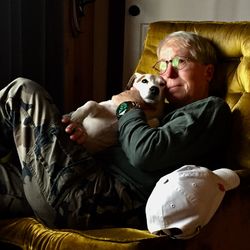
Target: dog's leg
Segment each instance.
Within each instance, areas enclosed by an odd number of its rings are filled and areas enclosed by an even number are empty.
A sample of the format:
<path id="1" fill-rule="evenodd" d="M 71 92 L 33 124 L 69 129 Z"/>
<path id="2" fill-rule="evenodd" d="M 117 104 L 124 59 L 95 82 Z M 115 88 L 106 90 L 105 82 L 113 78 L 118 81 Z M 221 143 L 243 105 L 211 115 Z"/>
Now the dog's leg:
<path id="1" fill-rule="evenodd" d="M 155 128 L 159 126 L 159 122 L 158 118 L 151 118 L 153 119 L 149 119 L 147 122 L 148 124 L 151 128 Z"/>
<path id="2" fill-rule="evenodd" d="M 99 104 L 97 102 L 93 101 L 89 101 L 84 104 L 84 105 L 80 107 L 75 111 L 71 113 L 71 119 L 72 121 L 82 123 L 84 119 L 88 116 L 95 116 L 98 111 L 99 107 L 98 109 Z"/>

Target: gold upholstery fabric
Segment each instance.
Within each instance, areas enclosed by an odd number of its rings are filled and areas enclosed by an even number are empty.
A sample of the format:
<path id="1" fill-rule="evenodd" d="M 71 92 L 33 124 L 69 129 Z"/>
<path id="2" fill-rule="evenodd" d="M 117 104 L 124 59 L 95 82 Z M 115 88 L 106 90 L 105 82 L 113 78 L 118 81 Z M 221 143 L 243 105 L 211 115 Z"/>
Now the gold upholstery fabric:
<path id="1" fill-rule="evenodd" d="M 24 249 L 31 249 L 40 250 L 38 249 L 54 250 L 58 249 L 63 250 L 73 249 L 74 250 L 81 249 L 96 250 L 101 249 L 118 250 L 122 249 L 130 250 L 142 248 L 143 249 L 150 249 L 155 242 L 151 240 L 156 239 L 160 243 L 164 237 L 157 237 L 146 231 L 128 228 L 112 228 L 100 230 L 90 230 L 86 231 L 50 229 L 46 227 L 35 219 L 33 218 L 21 218 L 19 219 L 13 219 L 5 220 L 0 222 L 0 237 L 2 241 L 13 244 L 13 245 L 22 247 Z M 177 244 L 173 242 L 172 244 Z"/>
<path id="2" fill-rule="evenodd" d="M 32 218 L 7 219 L 0 221 L 0 239 L 4 242 L 11 242 L 15 245 L 25 249 L 44 249 L 48 250 L 65 249 L 106 249 L 110 250 L 129 249 L 184 249 L 188 250 L 209 249 L 240 249 L 245 249 L 248 239 L 247 235 L 250 229 L 249 211 L 250 205 L 249 186 L 248 188 L 231 191 L 226 194 L 226 198 L 221 207 L 212 220 L 202 231 L 196 238 L 186 241 L 169 240 L 167 237 L 161 237 L 155 236 L 147 232 L 134 229 L 119 228 L 83 231 L 66 230 L 59 230 L 46 228 L 43 224 Z M 159 42 L 168 33 L 179 30 L 193 31 L 210 39 L 218 49 L 219 57 L 219 64 L 214 87 L 220 89 L 225 86 L 225 98 L 229 105 L 233 113 L 233 129 L 230 138 L 230 152 L 228 160 L 229 167 L 236 169 L 243 168 L 250 168 L 250 22 L 237 22 L 233 23 L 217 22 L 175 22 L 164 21 L 151 24 L 145 42 L 145 47 L 138 65 L 136 71 L 143 73 L 156 73 L 151 69 L 157 59 L 156 54 L 156 48 Z M 248 183 L 249 177 L 243 182 Z"/>

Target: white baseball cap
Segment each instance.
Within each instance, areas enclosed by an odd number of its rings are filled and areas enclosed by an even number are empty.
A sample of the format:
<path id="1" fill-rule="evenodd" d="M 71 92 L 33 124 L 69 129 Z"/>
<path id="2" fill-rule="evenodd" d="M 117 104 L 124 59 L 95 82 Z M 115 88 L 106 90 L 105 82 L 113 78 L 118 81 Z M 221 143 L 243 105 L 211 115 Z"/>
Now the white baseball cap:
<path id="1" fill-rule="evenodd" d="M 220 205 L 222 201 L 226 191 L 237 187 L 240 183 L 240 178 L 235 172 L 227 168 L 223 168 L 212 171 L 206 168 L 192 165 L 186 165 L 169 174 L 165 175 L 158 181 L 149 198 L 146 205 L 146 214 L 148 231 L 155 234 L 163 233 L 178 239 L 188 239 L 198 234 L 201 228 L 207 224 L 213 216 Z"/>

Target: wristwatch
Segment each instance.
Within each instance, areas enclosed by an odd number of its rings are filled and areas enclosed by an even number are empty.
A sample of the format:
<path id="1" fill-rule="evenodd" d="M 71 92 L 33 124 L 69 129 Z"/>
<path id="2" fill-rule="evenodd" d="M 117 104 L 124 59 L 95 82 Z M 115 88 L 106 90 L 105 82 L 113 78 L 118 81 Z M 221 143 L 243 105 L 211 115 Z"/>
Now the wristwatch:
<path id="1" fill-rule="evenodd" d="M 120 119 L 121 117 L 122 116 L 130 110 L 132 109 L 136 109 L 140 108 L 140 104 L 139 106 L 136 102 L 129 101 L 127 101 L 122 103 L 117 107 L 116 114 L 117 119 Z"/>

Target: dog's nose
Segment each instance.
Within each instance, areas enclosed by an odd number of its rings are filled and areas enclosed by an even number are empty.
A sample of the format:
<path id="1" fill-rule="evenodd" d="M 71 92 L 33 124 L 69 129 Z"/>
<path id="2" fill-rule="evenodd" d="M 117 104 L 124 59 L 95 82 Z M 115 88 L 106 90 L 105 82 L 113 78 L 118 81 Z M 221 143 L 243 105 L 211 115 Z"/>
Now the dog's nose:
<path id="1" fill-rule="evenodd" d="M 151 86 L 153 87 L 149 87 L 151 88 L 149 89 L 151 94 L 155 95 L 155 96 L 159 94 L 159 88 L 155 86 Z"/>

